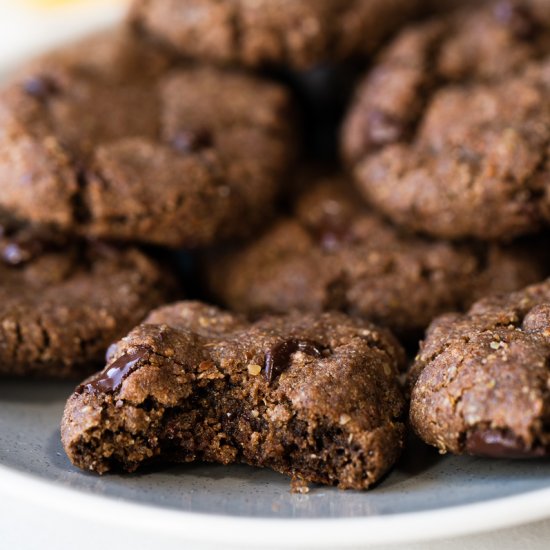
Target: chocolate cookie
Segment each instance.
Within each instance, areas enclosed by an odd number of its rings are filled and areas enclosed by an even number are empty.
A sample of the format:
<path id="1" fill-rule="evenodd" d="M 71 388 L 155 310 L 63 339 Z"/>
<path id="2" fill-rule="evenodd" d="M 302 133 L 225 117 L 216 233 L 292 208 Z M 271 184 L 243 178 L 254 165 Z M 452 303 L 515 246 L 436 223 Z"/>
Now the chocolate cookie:
<path id="1" fill-rule="evenodd" d="M 43 58 L 20 73 L 0 95 L 0 204 L 24 218 L 43 223 L 53 223 L 64 230 L 103 238 L 154 243 L 174 247 L 192 247 L 214 243 L 230 236 L 245 234 L 267 215 L 296 146 L 290 136 L 290 97 L 283 87 L 252 76 L 210 68 L 174 66 L 166 55 L 121 30 L 115 30 Z"/>
<path id="2" fill-rule="evenodd" d="M 426 442 L 439 448 L 441 452 L 466 453 L 479 456 L 511 458 L 550 456 L 550 280 L 508 295 L 484 299 L 478 302 L 465 314 L 449 314 L 441 317 L 433 322 L 422 345 L 411 372 L 412 392 L 410 418 L 415 431 Z"/>
<path id="3" fill-rule="evenodd" d="M 205 264 L 205 277 L 214 298 L 235 310 L 252 314 L 287 311 L 293 309 L 317 312 L 334 309 L 369 319 L 390 327 L 402 336 L 418 336 L 434 317 L 444 312 L 464 308 L 485 294 L 515 290 L 548 276 L 548 256 L 546 243 L 505 246 L 478 244 L 455 244 L 407 235 L 390 225 L 363 205 L 361 199 L 355 196 L 351 184 L 341 176 L 323 177 L 309 175 L 307 179 L 309 185 L 295 202 L 292 216 L 281 218 L 256 240 L 232 250 L 224 250 L 209 257 Z"/>
<path id="4" fill-rule="evenodd" d="M 550 106 L 547 100 L 550 90 L 550 14 L 546 0 L 486 2 L 409 28 L 401 33 L 381 56 L 378 63 L 359 88 L 343 129 L 343 151 L 354 172 L 356 184 L 367 200 L 397 223 L 414 230 L 445 238 L 507 239 L 536 231 L 550 219 L 550 165 L 548 161 L 550 138 Z"/>
<path id="5" fill-rule="evenodd" d="M 0 375 L 28 376 L 33 375 L 58 378 L 79 377 L 95 371 L 103 360 L 106 348 L 144 318 L 148 311 L 173 297 L 175 285 L 171 276 L 164 273 L 160 266 L 135 249 L 120 250 L 100 244 L 69 242 L 55 233 L 43 228 L 35 228 L 21 223 L 2 213 L 0 217 Z"/>
<path id="6" fill-rule="evenodd" d="M 256 466 L 268 467 L 302 481 L 336 485 L 341 488 L 366 489 L 378 480 L 394 463 L 402 449 L 404 401 L 398 380 L 398 369 L 404 357 L 401 349 L 390 334 L 365 322 L 351 320 L 343 314 L 295 315 L 266 318 L 250 325 L 242 318 L 196 302 L 184 302 L 158 309 L 124 339 L 109 349 L 107 368 L 79 386 L 66 405 L 61 430 L 64 447 L 71 461 L 78 467 L 100 473 L 117 470 L 133 471 L 143 464 L 156 460 L 187 462 L 200 460 L 225 464 L 241 462 Z"/>
<path id="7" fill-rule="evenodd" d="M 185 56 L 229 64 L 243 64 L 248 66 L 283 65 L 303 69 L 325 61 L 340 61 L 355 56 L 371 53 L 391 33 L 411 17 L 419 13 L 426 0 L 258 0 L 234 0 L 222 2 L 215 0 L 133 0 L 130 19 L 137 28 L 158 38 Z"/>

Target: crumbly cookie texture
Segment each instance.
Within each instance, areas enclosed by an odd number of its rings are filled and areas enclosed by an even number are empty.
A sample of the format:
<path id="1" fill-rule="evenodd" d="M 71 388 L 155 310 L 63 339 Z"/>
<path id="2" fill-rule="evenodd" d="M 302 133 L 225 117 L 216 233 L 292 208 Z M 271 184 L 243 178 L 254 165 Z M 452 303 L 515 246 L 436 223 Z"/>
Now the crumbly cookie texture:
<path id="1" fill-rule="evenodd" d="M 0 212 L 0 375 L 60 378 L 80 378 L 93 372 L 102 364 L 106 347 L 144 318 L 151 309 L 174 297 L 176 285 L 169 271 L 135 249 L 122 250 L 98 243 L 89 243 L 70 240 L 47 228 L 28 226 Z"/>
<path id="2" fill-rule="evenodd" d="M 546 0 L 501 0 L 484 3 L 405 29 L 382 54 L 375 67 L 360 86 L 343 128 L 343 153 L 353 170 L 357 186 L 367 200 L 397 223 L 414 230 L 445 238 L 510 239 L 519 235 L 535 232 L 550 219 L 550 166 L 548 160 L 550 141 L 550 107 L 547 100 L 550 88 L 550 13 Z"/>
<path id="3" fill-rule="evenodd" d="M 454 244 L 404 234 L 364 206 L 346 177 L 336 174 L 331 176 L 308 174 L 305 178 L 305 189 L 294 202 L 292 216 L 282 217 L 255 240 L 231 250 L 224 249 L 207 257 L 204 263 L 204 271 L 211 295 L 233 310 L 254 315 L 270 312 L 281 313 L 294 309 L 316 312 L 328 310 L 339 310 L 388 326 L 401 336 L 418 337 L 434 317 L 444 312 L 465 308 L 484 295 L 512 291 L 541 280 L 550 274 L 546 243 L 523 243 L 511 246 L 491 244 Z"/>
<path id="4" fill-rule="evenodd" d="M 290 97 L 285 88 L 254 76 L 209 68 L 176 65 L 168 55 L 122 29 L 116 29 L 44 57 L 22 70 L 0 93 L 0 205 L 33 222 L 57 224 L 64 231 L 102 238 L 159 244 L 174 247 L 197 247 L 250 232 L 268 213 L 296 148 L 291 132 Z"/>
<path id="5" fill-rule="evenodd" d="M 68 400 L 62 422 L 62 441 L 69 458 L 78 467 L 100 473 L 118 470 L 133 471 L 143 464 L 156 460 L 184 462 L 199 460 L 225 464 L 241 462 L 256 466 L 268 467 L 299 480 L 356 489 L 367 489 L 387 472 L 402 451 L 404 402 L 397 374 L 403 360 L 403 351 L 390 334 L 366 322 L 355 321 L 340 313 L 267 317 L 252 324 L 237 316 L 197 302 L 182 302 L 153 311 L 147 320 L 109 350 L 106 369 L 84 382 Z"/>
<path id="6" fill-rule="evenodd" d="M 465 315 L 453 314 L 444 315 L 432 323 L 410 373 L 411 393 L 410 421 L 417 434 L 426 442 L 437 447 L 443 452 L 462 453 L 499 458 L 515 458 L 548 456 L 550 452 L 549 416 L 550 412 L 550 279 L 509 295 L 484 299 L 478 302 Z"/>
<path id="7" fill-rule="evenodd" d="M 303 69 L 328 61 L 341 61 L 351 57 L 371 54 L 387 36 L 412 17 L 418 14 L 426 0 L 300 0 L 235 0 L 220 2 L 216 0 L 134 0 L 131 10 L 130 20 L 139 30 L 152 35 L 185 56 L 227 64 L 242 64 L 254 67 L 262 65 L 282 65 Z"/>

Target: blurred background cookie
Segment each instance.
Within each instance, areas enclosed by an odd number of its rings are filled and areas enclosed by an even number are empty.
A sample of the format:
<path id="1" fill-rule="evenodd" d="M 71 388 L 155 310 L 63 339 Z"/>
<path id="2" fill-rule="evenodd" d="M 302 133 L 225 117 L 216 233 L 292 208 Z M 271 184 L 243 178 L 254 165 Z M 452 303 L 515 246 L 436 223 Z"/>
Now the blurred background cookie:
<path id="1" fill-rule="evenodd" d="M 313 170 L 303 177 L 303 190 L 292 204 L 292 215 L 282 216 L 259 236 L 247 244 L 210 255 L 207 260 L 205 280 L 213 297 L 234 310 L 256 315 L 268 312 L 283 312 L 294 309 L 317 312 L 328 310 L 339 310 L 373 320 L 391 328 L 401 336 L 417 337 L 435 316 L 446 311 L 463 309 L 483 295 L 514 290 L 545 277 L 550 267 L 546 244 L 542 240 L 506 246 L 477 243 L 451 243 L 441 240 L 432 240 L 408 234 L 394 227 L 362 203 L 348 179 L 337 171 L 328 176 L 323 175 L 327 170 Z"/>
<path id="2" fill-rule="evenodd" d="M 546 3 L 539 0 L 485 2 L 405 29 L 385 50 L 358 90 L 343 129 L 343 153 L 354 174 L 358 189 L 371 204 L 400 225 L 438 237 L 456 239 L 469 237 L 504 240 L 537 231 L 548 220 L 549 168 L 547 160 L 550 137 L 550 110 L 547 100 L 550 83 L 550 18 Z"/>

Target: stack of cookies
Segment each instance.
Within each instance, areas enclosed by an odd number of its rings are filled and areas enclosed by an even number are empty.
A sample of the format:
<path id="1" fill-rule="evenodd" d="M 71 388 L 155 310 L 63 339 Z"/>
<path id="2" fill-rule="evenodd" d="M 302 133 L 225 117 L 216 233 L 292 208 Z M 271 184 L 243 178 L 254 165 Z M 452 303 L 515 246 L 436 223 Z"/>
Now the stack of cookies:
<path id="1" fill-rule="evenodd" d="M 493 457 L 549 456 L 550 452 L 550 278 L 550 258 L 546 229 L 550 224 L 550 19 L 547 0 L 488 0 L 482 4 L 415 0 L 135 0 L 123 25 L 35 60 L 12 77 L 0 93 L 0 273 L 4 278 L 0 316 L 0 372 L 6 375 L 86 378 L 69 398 L 62 422 L 62 440 L 69 458 L 78 467 L 96 472 L 131 471 L 155 461 L 241 463 L 271 468 L 292 477 L 297 490 L 308 481 L 362 490 L 376 483 L 399 458 L 408 428 L 441 451 Z M 181 273 L 182 253 L 193 274 Z M 357 82 L 354 93 L 347 95 L 345 82 Z"/>

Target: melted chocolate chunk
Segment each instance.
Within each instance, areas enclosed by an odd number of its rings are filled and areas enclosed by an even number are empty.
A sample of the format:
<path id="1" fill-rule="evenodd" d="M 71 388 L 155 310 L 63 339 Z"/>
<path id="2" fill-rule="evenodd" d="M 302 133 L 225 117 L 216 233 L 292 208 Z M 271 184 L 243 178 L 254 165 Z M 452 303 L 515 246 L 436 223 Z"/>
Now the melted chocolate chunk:
<path id="1" fill-rule="evenodd" d="M 32 258 L 32 252 L 20 246 L 16 243 L 9 243 L 2 247 L 1 256 L 4 262 L 11 265 L 19 265 L 24 263 L 28 261 Z"/>
<path id="2" fill-rule="evenodd" d="M 120 357 L 107 368 L 99 373 L 87 383 L 81 385 L 76 389 L 76 393 L 81 393 L 85 392 L 97 394 L 98 393 L 112 393 L 118 390 L 124 380 L 138 368 L 139 361 L 146 357 L 149 351 L 147 348 L 138 348 L 133 351 L 125 354 Z"/>
<path id="3" fill-rule="evenodd" d="M 45 76 L 36 76 L 27 79 L 24 83 L 23 87 L 26 93 L 39 100 L 44 101 L 50 97 L 55 95 L 60 92 L 58 85 L 51 77 Z"/>
<path id="4" fill-rule="evenodd" d="M 330 252 L 334 251 L 340 248 L 343 244 L 351 242 L 353 239 L 351 229 L 347 223 L 342 220 L 330 219 L 327 218 L 323 223 L 313 229 L 314 238 L 325 251 Z"/>
<path id="5" fill-rule="evenodd" d="M 39 240 L 36 235 L 23 229 L 11 231 L 8 227 L 2 226 L 0 233 L 0 259 L 5 263 L 12 266 L 19 266 L 28 262 L 41 254 L 45 249 L 45 243 Z"/>
<path id="6" fill-rule="evenodd" d="M 321 357 L 325 348 L 321 345 L 313 341 L 308 340 L 290 339 L 276 344 L 273 348 L 266 353 L 264 375 L 267 382 L 271 383 L 273 379 L 277 377 L 288 368 L 292 354 L 299 351 L 315 357 Z"/>
<path id="7" fill-rule="evenodd" d="M 509 28 L 515 37 L 521 40 L 531 40 L 539 29 L 531 13 L 527 7 L 511 0 L 506 0 L 496 5 L 494 11 L 496 19 L 501 23 Z"/>
<path id="8" fill-rule="evenodd" d="M 184 154 L 195 152 L 212 147 L 213 143 L 213 138 L 211 133 L 205 129 L 199 129 L 197 130 L 184 130 L 177 132 L 175 136 L 172 138 L 171 143 L 172 147 L 177 151 Z"/>
<path id="9" fill-rule="evenodd" d="M 375 145 L 384 145 L 398 141 L 404 138 L 406 133 L 406 129 L 401 121 L 396 119 L 390 115 L 381 111 L 376 110 L 370 113 L 368 119 L 366 126 L 369 142 Z"/>
<path id="10" fill-rule="evenodd" d="M 528 448 L 523 440 L 508 430 L 497 430 L 487 429 L 485 430 L 477 430 L 467 436 L 465 449 L 468 454 L 492 458 L 505 458 L 514 459 L 544 457 L 548 455 L 549 451 L 543 447 L 539 447 Z"/>

